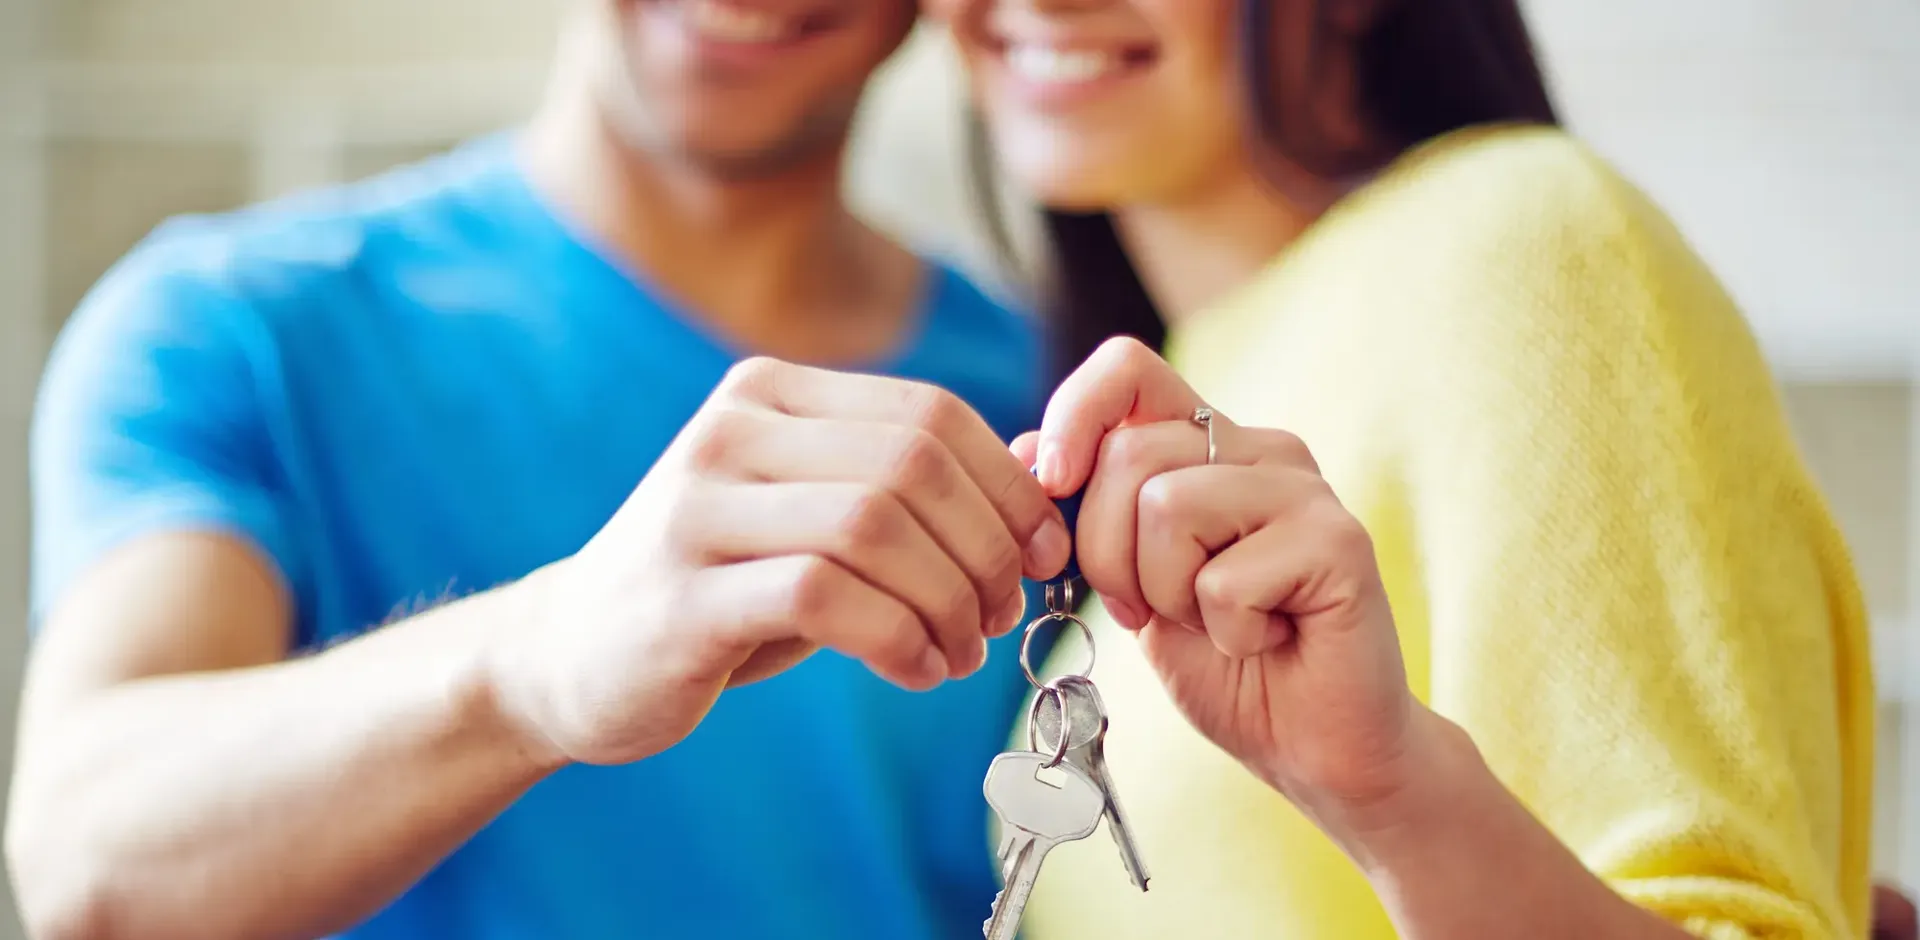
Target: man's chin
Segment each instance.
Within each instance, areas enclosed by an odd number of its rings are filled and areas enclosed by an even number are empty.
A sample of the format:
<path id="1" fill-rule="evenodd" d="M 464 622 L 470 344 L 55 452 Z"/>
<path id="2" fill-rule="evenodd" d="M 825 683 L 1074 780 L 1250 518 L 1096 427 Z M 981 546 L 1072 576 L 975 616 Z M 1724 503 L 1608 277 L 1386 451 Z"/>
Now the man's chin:
<path id="1" fill-rule="evenodd" d="M 839 147 L 797 145 L 791 142 L 751 145 L 718 145 L 702 142 L 689 142 L 676 150 L 676 161 L 686 167 L 700 170 L 716 178 L 730 181 L 745 182 L 782 177 L 833 166 Z"/>
<path id="2" fill-rule="evenodd" d="M 724 133 L 710 127 L 651 127 L 642 132 L 625 134 L 628 144 L 643 157 L 667 161 L 679 167 L 708 174 L 721 179 L 746 182 L 836 167 L 850 132 L 850 122 L 818 121 L 807 127 L 780 133 L 759 133 L 729 129 Z"/>

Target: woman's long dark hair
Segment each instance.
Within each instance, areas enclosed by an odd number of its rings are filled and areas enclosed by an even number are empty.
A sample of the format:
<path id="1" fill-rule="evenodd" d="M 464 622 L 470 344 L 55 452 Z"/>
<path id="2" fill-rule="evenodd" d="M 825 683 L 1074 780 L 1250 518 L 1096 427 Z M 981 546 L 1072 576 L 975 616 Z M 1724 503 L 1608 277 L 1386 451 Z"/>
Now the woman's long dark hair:
<path id="1" fill-rule="evenodd" d="M 1237 19 L 1246 102 L 1264 147 L 1314 175 L 1336 180 L 1375 171 L 1404 149 L 1434 137 L 1474 125 L 1512 122 L 1554 124 L 1559 123 L 1517 0 L 1382 0 L 1385 7 L 1356 47 L 1358 98 L 1362 117 L 1375 140 L 1360 149 L 1335 144 L 1332 131 L 1312 124 L 1317 87 L 1291 87 L 1274 63 L 1274 6 L 1284 2 L 1309 2 L 1315 7 L 1309 55 L 1335 39 L 1328 7 L 1347 0 L 1241 0 Z M 1115 335 L 1131 335 L 1158 349 L 1165 340 L 1165 324 L 1127 256 L 1109 214 L 1048 211 L 1043 214 L 1050 264 L 1042 288 L 1058 379 L 1077 367 L 1100 343 Z M 976 114 L 969 120 L 969 164 L 976 195 L 1004 259 L 1015 256 L 995 192 L 991 150 Z"/>

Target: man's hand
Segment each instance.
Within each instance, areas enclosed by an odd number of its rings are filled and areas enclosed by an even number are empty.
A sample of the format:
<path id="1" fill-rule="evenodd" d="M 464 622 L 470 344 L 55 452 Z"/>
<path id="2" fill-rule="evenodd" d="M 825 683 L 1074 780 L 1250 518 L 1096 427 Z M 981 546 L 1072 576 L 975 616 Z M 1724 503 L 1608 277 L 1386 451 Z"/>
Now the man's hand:
<path id="1" fill-rule="evenodd" d="M 1916 909 L 1915 903 L 1893 884 L 1883 882 L 1875 886 L 1873 893 L 1872 916 L 1872 940 L 1920 940 L 1920 910 Z"/>
<path id="2" fill-rule="evenodd" d="M 737 366 L 610 522 L 582 551 L 531 578 L 536 623 L 506 625 L 494 662 L 503 701 L 539 742 L 567 760 L 603 764 L 631 762 L 668 748 L 694 729 L 724 689 L 779 673 L 822 646 L 842 652 L 903 687 L 921 690 L 973 672 L 985 661 L 985 639 L 1011 631 L 1022 611 L 1021 575 L 1047 576 L 1063 567 L 1069 548 L 1064 524 L 1037 482 L 974 411 L 946 391 L 902 380 L 845 374 L 761 359 Z"/>

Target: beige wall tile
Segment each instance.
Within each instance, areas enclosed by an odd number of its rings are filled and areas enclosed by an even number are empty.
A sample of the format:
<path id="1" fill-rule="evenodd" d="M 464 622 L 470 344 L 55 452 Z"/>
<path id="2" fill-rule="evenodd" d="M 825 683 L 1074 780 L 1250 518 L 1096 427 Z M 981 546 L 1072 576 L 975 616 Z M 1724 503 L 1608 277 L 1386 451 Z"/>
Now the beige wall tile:
<path id="1" fill-rule="evenodd" d="M 104 271 L 163 220 L 177 214 L 225 209 L 246 201 L 251 183 L 249 157 L 243 146 L 224 143 L 193 143 L 68 141 L 51 145 L 48 167 L 48 315 L 61 322 Z"/>
<path id="2" fill-rule="evenodd" d="M 1876 750 L 1876 770 L 1873 859 L 1876 872 L 1899 872 L 1903 846 L 1895 834 L 1913 831 L 1912 814 L 1920 811 L 1920 781 L 1905 780 L 1904 766 L 1912 764 L 1906 751 L 1909 743 L 1908 727 L 1917 719 L 1913 710 L 1888 706 L 1880 708 Z"/>
<path id="3" fill-rule="evenodd" d="M 424 62 L 544 59 L 549 53 L 556 16 L 567 0 L 331 0 L 317 3 L 259 2 L 255 0 L 62 0 L 49 6 L 52 55 L 60 59 L 185 66 L 214 64 L 280 66 L 416 65 Z"/>
<path id="4" fill-rule="evenodd" d="M 1826 494 L 1833 511 L 1850 544 L 1870 609 L 1882 617 L 1911 619 L 1908 581 L 1910 541 L 1907 531 L 1913 474 L 1920 469 L 1909 466 L 1912 391 L 1905 384 L 1792 384 L 1785 389 L 1787 409 L 1806 458 Z"/>
<path id="5" fill-rule="evenodd" d="M 341 165 L 342 174 L 345 179 L 356 180 L 375 175 L 396 167 L 428 158 L 444 151 L 459 142 L 448 142 L 411 145 L 351 145 L 345 148 Z"/>

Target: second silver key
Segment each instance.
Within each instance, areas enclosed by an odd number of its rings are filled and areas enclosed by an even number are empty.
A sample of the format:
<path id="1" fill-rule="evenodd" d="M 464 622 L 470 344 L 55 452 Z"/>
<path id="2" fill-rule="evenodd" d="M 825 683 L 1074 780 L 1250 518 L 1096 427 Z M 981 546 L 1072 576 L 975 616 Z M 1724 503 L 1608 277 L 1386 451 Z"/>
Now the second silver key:
<path id="1" fill-rule="evenodd" d="M 1107 712 L 1094 684 L 1084 677 L 1066 676 L 1054 683 L 1060 691 L 1057 705 L 1054 696 L 1040 695 L 1035 703 L 1035 741 L 1029 743 L 1036 750 L 1051 751 L 1061 732 L 1062 708 L 1067 712 L 1069 738 L 1067 744 L 1066 761 L 1083 771 L 1101 787 L 1106 801 L 1105 817 L 1129 879 L 1140 891 L 1148 890 L 1149 876 L 1113 784 L 1104 756 L 1104 737 L 1108 727 Z"/>
<path id="2" fill-rule="evenodd" d="M 1025 752 L 1010 752 L 999 755 L 990 765 L 983 787 L 987 801 L 1003 826 L 1000 849 L 1004 887 L 994 900 L 990 918 L 983 925 L 986 940 L 1014 940 L 1045 856 L 1058 844 L 1086 838 L 1096 829 L 1102 816 L 1103 798 L 1097 784 L 1079 770 L 1066 763 L 1047 769 L 1051 756 Z"/>

